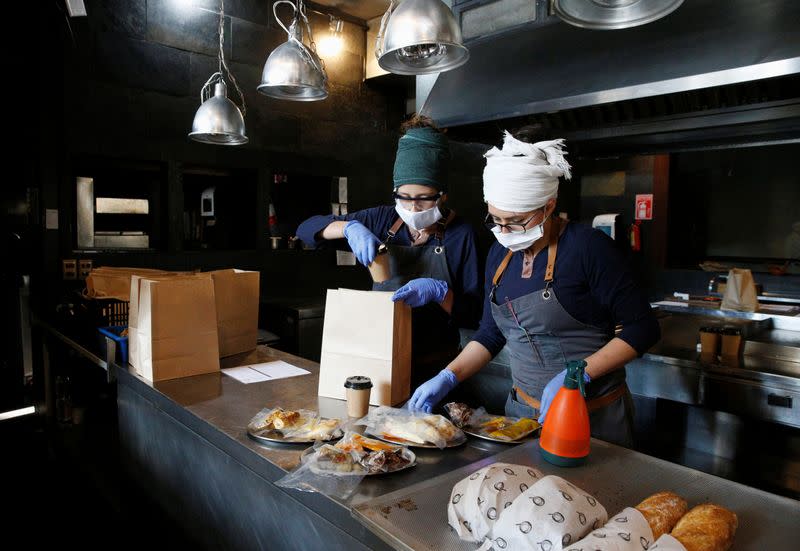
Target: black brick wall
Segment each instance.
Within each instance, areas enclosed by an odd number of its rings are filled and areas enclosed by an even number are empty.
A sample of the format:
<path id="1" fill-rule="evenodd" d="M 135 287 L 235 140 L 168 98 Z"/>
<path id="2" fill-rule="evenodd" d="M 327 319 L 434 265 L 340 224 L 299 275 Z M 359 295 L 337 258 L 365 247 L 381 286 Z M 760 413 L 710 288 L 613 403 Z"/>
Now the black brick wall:
<path id="1" fill-rule="evenodd" d="M 351 211 L 387 201 L 391 188 L 391 174 L 398 128 L 404 114 L 404 90 L 362 82 L 366 50 L 365 29 L 345 21 L 343 52 L 327 61 L 330 96 L 322 102 L 302 103 L 273 100 L 255 92 L 269 51 L 285 41 L 285 32 L 274 22 L 270 0 L 226 0 L 225 56 L 244 93 L 247 105 L 246 125 L 249 144 L 234 148 L 203 145 L 187 140 L 202 85 L 217 68 L 218 0 L 85 0 L 88 18 L 66 18 L 61 0 L 44 0 L 29 7 L 27 17 L 40 19 L 37 33 L 38 51 L 30 54 L 30 63 L 38 67 L 41 102 L 39 129 L 40 141 L 39 162 L 48 167 L 38 176 L 43 208 L 60 208 L 60 230 L 45 232 L 42 257 L 45 287 L 55 295 L 63 290 L 48 283 L 60 279 L 60 260 L 86 256 L 74 250 L 74 162 L 88 157 L 156 161 L 168 165 L 199 164 L 213 168 L 254 169 L 260 174 L 260 197 L 268 197 L 272 172 L 304 172 L 321 175 L 348 175 Z M 269 251 L 266 237 L 259 235 L 257 251 L 231 252 L 184 252 L 174 239 L 154 253 L 92 255 L 97 264 L 198 268 L 233 266 L 262 270 L 262 297 L 323 295 L 325 288 L 343 285 L 363 288 L 369 281 L 364 268 L 336 268 L 333 254 L 302 251 Z M 309 13 L 317 39 L 328 30 L 328 17 Z M 174 225 L 180 207 L 168 206 L 170 224 Z M 228 96 L 238 102 L 232 85 Z M 266 223 L 259 220 L 257 227 L 264 232 Z M 266 201 L 257 210 L 266 214 Z M 173 189 L 164 196 L 176 196 Z"/>

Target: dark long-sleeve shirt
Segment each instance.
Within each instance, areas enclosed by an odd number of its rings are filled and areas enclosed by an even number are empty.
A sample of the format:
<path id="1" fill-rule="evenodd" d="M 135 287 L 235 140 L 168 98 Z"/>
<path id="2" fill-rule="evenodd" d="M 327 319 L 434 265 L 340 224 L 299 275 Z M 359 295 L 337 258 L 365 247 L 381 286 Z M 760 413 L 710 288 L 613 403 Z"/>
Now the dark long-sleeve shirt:
<path id="1" fill-rule="evenodd" d="M 635 282 L 624 258 L 611 239 L 601 231 L 576 223 L 569 223 L 562 234 L 558 245 L 553 284 L 555 294 L 562 306 L 573 317 L 580 322 L 607 329 L 609 336 L 613 335 L 615 326 L 622 325 L 622 330 L 617 336 L 635 349 L 640 356 L 660 339 L 660 329 L 645 295 Z M 513 300 L 521 296 L 543 289 L 548 254 L 546 247 L 534 257 L 533 272 L 530 278 L 522 278 L 523 252 L 515 253 L 505 271 L 495 295 L 497 301 Z M 486 263 L 484 308 L 480 326 L 472 338 L 487 348 L 494 357 L 507 342 L 493 320 L 489 294 L 494 274 L 508 250 L 496 242 L 490 249 Z"/>
<path id="2" fill-rule="evenodd" d="M 483 285 L 476 247 L 475 233 L 471 226 L 457 216 L 447 226 L 444 236 L 444 245 L 454 296 L 451 319 L 457 327 L 472 328 L 477 326 L 481 310 Z M 389 230 L 398 217 L 393 206 L 380 206 L 350 213 L 346 215 L 322 215 L 311 217 L 298 226 L 297 234 L 304 243 L 311 246 L 319 247 L 325 242 L 316 236 L 333 221 L 344 221 L 357 220 L 370 230 L 380 240 L 385 239 Z M 403 246 L 411 246 L 412 240 L 405 226 L 395 237 L 391 243 Z M 437 239 L 429 239 L 422 247 L 432 247 L 438 245 Z M 346 246 L 346 241 L 342 240 L 342 246 Z"/>

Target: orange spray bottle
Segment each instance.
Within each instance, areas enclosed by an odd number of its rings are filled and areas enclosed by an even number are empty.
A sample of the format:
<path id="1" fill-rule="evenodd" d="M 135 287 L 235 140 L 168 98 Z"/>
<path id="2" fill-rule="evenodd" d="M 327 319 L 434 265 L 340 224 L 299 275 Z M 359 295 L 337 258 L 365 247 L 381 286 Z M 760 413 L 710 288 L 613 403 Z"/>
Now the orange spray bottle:
<path id="1" fill-rule="evenodd" d="M 590 430 L 588 410 L 585 399 L 584 374 L 587 363 L 582 361 L 568 361 L 563 385 L 556 394 L 547 412 L 542 430 L 539 444 L 543 458 L 554 465 L 566 467 L 579 466 L 586 462 L 590 449 Z"/>

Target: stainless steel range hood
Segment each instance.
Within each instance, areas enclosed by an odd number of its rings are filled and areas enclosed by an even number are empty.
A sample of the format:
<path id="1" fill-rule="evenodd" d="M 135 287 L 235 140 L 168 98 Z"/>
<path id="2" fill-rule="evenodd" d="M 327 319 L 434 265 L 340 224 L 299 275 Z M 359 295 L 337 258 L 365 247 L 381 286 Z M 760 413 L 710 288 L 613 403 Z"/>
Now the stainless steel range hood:
<path id="1" fill-rule="evenodd" d="M 470 64 L 439 75 L 421 110 L 443 126 L 454 126 L 548 112 L 800 73 L 800 3 L 795 0 L 730 0 L 726 2 L 711 0 L 692 0 L 667 17 L 644 26 L 614 31 L 601 31 L 582 29 L 563 23 L 556 16 L 493 36 L 476 39 L 468 44 L 471 54 Z"/>

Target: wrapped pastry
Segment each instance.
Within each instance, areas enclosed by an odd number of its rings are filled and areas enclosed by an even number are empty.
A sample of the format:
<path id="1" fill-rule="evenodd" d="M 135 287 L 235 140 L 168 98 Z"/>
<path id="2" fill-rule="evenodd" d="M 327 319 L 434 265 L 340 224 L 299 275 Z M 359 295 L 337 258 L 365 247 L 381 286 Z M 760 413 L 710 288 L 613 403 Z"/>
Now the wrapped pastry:
<path id="1" fill-rule="evenodd" d="M 371 474 L 394 471 L 402 468 L 410 463 L 410 459 L 405 454 L 406 450 L 401 447 L 395 449 L 390 451 L 386 450 L 372 451 L 363 456 L 360 460 L 361 465 Z"/>
<path id="2" fill-rule="evenodd" d="M 686 513 L 688 509 L 687 502 L 679 496 L 671 492 L 659 492 L 647 498 L 635 507 L 644 517 L 647 521 L 653 533 L 653 540 L 657 540 L 661 535 L 670 533 L 677 523 Z"/>
<path id="3" fill-rule="evenodd" d="M 646 519 L 636 508 L 626 508 L 612 517 L 601 527 L 593 530 L 582 539 L 571 544 L 562 546 L 564 551 L 600 550 L 605 551 L 640 551 L 651 548 L 654 537 Z"/>
<path id="4" fill-rule="evenodd" d="M 736 514 L 724 508 L 714 504 L 703 504 L 693 508 L 680 519 L 670 534 L 677 540 L 689 551 L 726 551 L 730 549 L 733 543 L 735 533 L 738 526 L 738 520 Z"/>
<path id="5" fill-rule="evenodd" d="M 324 445 L 317 451 L 316 455 L 312 460 L 312 468 L 319 471 L 325 471 L 345 474 L 343 473 L 364 472 L 361 466 L 350 453 L 338 449 L 329 445 Z"/>
<path id="6" fill-rule="evenodd" d="M 429 415 L 423 418 L 423 420 L 434 428 L 439 434 L 443 438 L 448 442 L 454 439 L 457 435 L 459 431 L 448 419 L 440 415 Z"/>
<path id="7" fill-rule="evenodd" d="M 467 405 L 462 403 L 451 402 L 444 405 L 444 409 L 455 426 L 459 428 L 462 428 L 468 424 L 474 410 Z"/>
<path id="8" fill-rule="evenodd" d="M 529 551 L 556 550 L 565 548 L 585 537 L 589 533 L 602 527 L 608 519 L 607 511 L 595 498 L 560 477 L 550 475 L 541 479 L 517 497 L 500 515 L 498 520 L 492 527 L 480 551 L 504 549 L 518 551 Z"/>
<path id="9" fill-rule="evenodd" d="M 501 440 L 513 441 L 524 437 L 530 434 L 540 426 L 538 422 L 528 418 L 523 418 L 513 424 L 487 433 L 493 438 Z"/>
<path id="10" fill-rule="evenodd" d="M 290 438 L 308 440 L 319 440 L 326 441 L 341 436 L 342 432 L 340 428 L 341 421 L 338 419 L 331 419 L 311 418 L 304 424 L 293 430 L 286 430 L 285 428 L 283 432 L 285 437 Z"/>
<path id="11" fill-rule="evenodd" d="M 512 425 L 512 421 L 507 418 L 503 416 L 495 416 L 480 422 L 479 427 L 488 433 L 500 430 Z"/>
<path id="12" fill-rule="evenodd" d="M 457 483 L 452 490 L 448 507 L 448 522 L 460 539 L 477 543 L 482 542 L 505 509 L 511 506 L 514 500 L 544 476 L 540 471 L 527 466 L 504 463 L 495 463 L 479 470 Z"/>
<path id="13" fill-rule="evenodd" d="M 354 451 L 360 454 L 365 453 L 365 450 L 372 451 L 391 451 L 399 448 L 398 446 L 389 444 L 381 441 L 365 437 L 359 434 L 349 432 L 342 440 L 335 445 L 339 449 L 347 451 Z"/>
<path id="14" fill-rule="evenodd" d="M 300 413 L 296 411 L 286 411 L 278 408 L 268 419 L 276 430 L 283 430 L 295 426 L 300 420 Z"/>
<path id="15" fill-rule="evenodd" d="M 316 412 L 305 410 L 285 410 L 280 407 L 275 408 L 264 409 L 254 416 L 248 424 L 248 428 L 252 431 L 276 430 L 281 432 L 285 432 L 297 429 L 319 416 Z"/>

